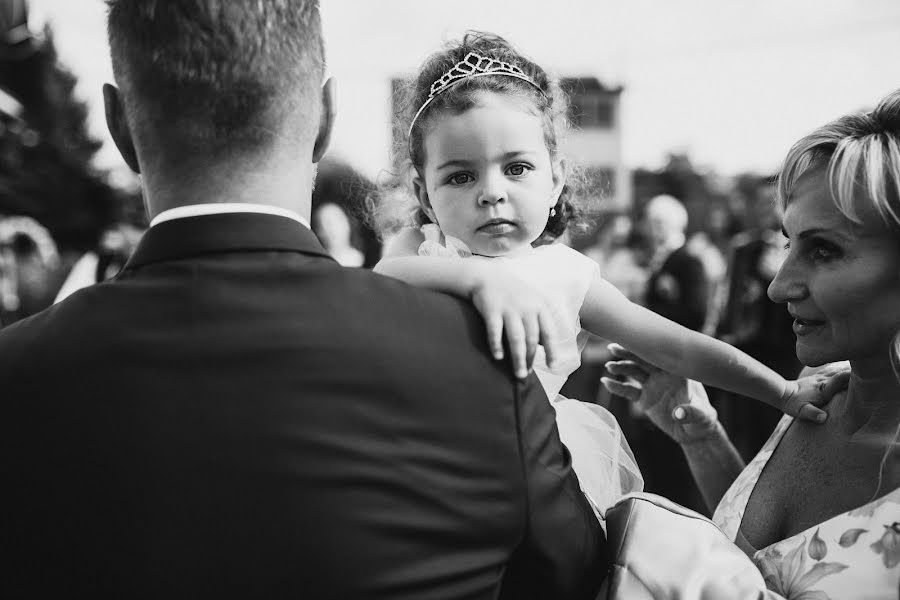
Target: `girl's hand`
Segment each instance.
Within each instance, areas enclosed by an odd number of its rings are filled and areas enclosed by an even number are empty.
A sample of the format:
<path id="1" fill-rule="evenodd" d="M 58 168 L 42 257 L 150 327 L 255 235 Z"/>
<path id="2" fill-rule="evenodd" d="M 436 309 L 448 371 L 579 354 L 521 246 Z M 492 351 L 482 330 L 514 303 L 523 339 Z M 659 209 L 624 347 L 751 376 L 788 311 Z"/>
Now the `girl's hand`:
<path id="1" fill-rule="evenodd" d="M 529 373 L 538 344 L 543 346 L 548 366 L 552 367 L 556 354 L 557 335 L 552 304 L 542 291 L 523 281 L 503 268 L 499 268 L 484 262 L 471 288 L 471 300 L 486 322 L 490 349 L 495 359 L 504 358 L 503 334 L 506 334 L 515 375 L 519 378 L 525 378 Z"/>
<path id="2" fill-rule="evenodd" d="M 611 374 L 624 376 L 628 379 L 623 382 L 607 377 L 601 379 L 604 386 L 612 393 L 626 398 L 632 402 L 658 427 L 678 444 L 689 444 L 704 441 L 716 431 L 718 426 L 717 412 L 710 404 L 704 387 L 698 382 L 673 375 L 646 362 L 617 344 L 610 344 L 609 348 L 614 359 L 606 363 L 606 368 Z"/>
<path id="3" fill-rule="evenodd" d="M 800 419 L 819 423 L 823 423 L 827 418 L 827 413 L 818 407 L 828 403 L 836 393 L 846 388 L 850 377 L 850 371 L 848 363 L 837 363 L 824 367 L 815 374 L 792 381 L 788 381 L 779 408 L 784 412 Z"/>

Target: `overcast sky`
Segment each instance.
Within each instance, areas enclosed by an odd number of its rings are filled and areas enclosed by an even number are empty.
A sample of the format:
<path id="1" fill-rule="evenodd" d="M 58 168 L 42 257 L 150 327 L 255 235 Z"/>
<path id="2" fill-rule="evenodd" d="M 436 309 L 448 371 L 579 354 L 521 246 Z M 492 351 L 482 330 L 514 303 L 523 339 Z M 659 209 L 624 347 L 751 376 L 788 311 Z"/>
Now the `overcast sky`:
<path id="1" fill-rule="evenodd" d="M 869 106 L 900 84 L 900 2 L 888 0 L 557 0 L 550 11 L 546 0 L 322 0 L 329 72 L 338 79 L 339 112 L 332 152 L 373 177 L 386 164 L 390 122 L 388 95 L 390 77 L 408 74 L 433 50 L 471 28 L 491 31 L 503 35 L 538 62 L 559 76 L 595 76 L 609 84 L 622 85 L 623 147 L 627 166 L 658 167 L 670 151 L 687 151 L 697 164 L 727 174 L 749 170 L 772 171 L 791 143 L 812 128 L 847 111 Z M 32 0 L 53 26 L 61 59 L 80 79 L 78 94 L 92 105 L 92 130 L 108 144 L 99 158 L 103 166 L 121 165 L 104 127 L 100 85 L 111 78 L 104 28 L 103 0 Z"/>

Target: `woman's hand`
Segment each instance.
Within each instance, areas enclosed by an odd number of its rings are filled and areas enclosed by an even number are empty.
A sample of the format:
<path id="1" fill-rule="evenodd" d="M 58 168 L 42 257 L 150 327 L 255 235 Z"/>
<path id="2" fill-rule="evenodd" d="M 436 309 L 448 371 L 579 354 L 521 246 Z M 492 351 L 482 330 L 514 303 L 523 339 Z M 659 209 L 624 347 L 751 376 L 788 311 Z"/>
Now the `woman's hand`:
<path id="1" fill-rule="evenodd" d="M 704 388 L 699 382 L 682 378 L 661 370 L 634 355 L 618 344 L 610 344 L 609 348 L 614 359 L 605 364 L 610 374 L 628 377 L 625 382 L 606 377 L 602 378 L 602 383 L 610 392 L 626 398 L 635 404 L 658 427 L 679 444 L 689 444 L 702 441 L 710 437 L 718 428 L 717 412 L 710 404 Z"/>
<path id="2" fill-rule="evenodd" d="M 486 321 L 490 350 L 497 360 L 504 358 L 503 337 L 505 332 L 508 343 L 515 375 L 519 378 L 525 378 L 529 373 L 538 344 L 543 346 L 548 366 L 552 367 L 556 352 L 557 335 L 553 307 L 547 296 L 540 290 L 518 278 L 502 266 L 483 261 L 473 281 L 470 293 L 471 300 Z"/>

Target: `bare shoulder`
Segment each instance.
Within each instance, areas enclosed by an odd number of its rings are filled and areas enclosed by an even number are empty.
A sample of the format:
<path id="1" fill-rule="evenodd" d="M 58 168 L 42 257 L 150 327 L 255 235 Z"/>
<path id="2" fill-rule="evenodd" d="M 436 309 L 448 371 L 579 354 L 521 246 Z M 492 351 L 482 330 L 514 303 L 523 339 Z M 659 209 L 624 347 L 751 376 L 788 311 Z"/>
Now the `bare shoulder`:
<path id="1" fill-rule="evenodd" d="M 425 239 L 424 235 L 419 228 L 408 227 L 401 230 L 385 240 L 382 257 L 385 258 L 394 258 L 406 256 L 413 256 L 417 255 L 419 247 Z"/>

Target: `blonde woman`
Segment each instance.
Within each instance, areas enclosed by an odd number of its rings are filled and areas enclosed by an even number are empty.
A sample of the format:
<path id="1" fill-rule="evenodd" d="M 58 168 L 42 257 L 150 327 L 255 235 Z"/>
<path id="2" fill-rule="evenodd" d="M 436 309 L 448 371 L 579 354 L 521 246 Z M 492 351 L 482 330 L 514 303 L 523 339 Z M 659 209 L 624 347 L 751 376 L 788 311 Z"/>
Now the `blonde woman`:
<path id="1" fill-rule="evenodd" d="M 838 361 L 850 361 L 849 385 L 830 402 L 827 423 L 817 426 L 785 416 L 755 459 L 744 466 L 708 403 L 702 387 L 657 370 L 619 348 L 609 371 L 629 377 L 627 382 L 604 381 L 611 390 L 637 401 L 660 428 L 681 444 L 708 505 L 717 507 L 712 520 L 754 560 L 772 591 L 787 598 L 896 598 L 900 581 L 900 454 L 896 445 L 900 423 L 900 342 L 894 335 L 900 328 L 900 95 L 899 90 L 884 98 L 871 113 L 846 115 L 800 139 L 788 153 L 778 179 L 778 202 L 783 212 L 783 228 L 789 240 L 789 252 L 769 289 L 770 298 L 785 305 L 793 317 L 797 356 L 806 366 L 815 367 Z"/>

